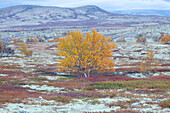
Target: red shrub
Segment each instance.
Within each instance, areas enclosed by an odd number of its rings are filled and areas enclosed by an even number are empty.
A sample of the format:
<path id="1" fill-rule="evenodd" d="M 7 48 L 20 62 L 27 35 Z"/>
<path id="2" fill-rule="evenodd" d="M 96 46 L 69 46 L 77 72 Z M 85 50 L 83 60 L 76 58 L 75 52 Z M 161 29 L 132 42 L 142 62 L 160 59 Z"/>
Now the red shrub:
<path id="1" fill-rule="evenodd" d="M 94 76 L 96 77 L 87 77 L 83 78 L 85 77 L 81 78 L 83 77 L 75 78 L 78 79 L 88 80 L 92 82 L 97 82 L 110 81 L 126 81 L 135 80 L 139 80 L 135 78 L 125 77 L 121 76 L 107 77 L 102 76 L 98 77 Z"/>
<path id="2" fill-rule="evenodd" d="M 25 90 L 27 89 L 18 86 L 6 85 L 0 85 L 0 93 L 1 91 L 0 96 L 0 103 L 7 103 L 5 102 L 12 103 L 18 103 L 22 102 L 23 99 L 28 98 L 34 98 L 39 96 L 40 95 L 42 94 L 35 92 L 30 92 Z"/>
<path id="3" fill-rule="evenodd" d="M 170 76 L 162 75 L 160 76 L 154 76 L 147 79 L 151 80 L 157 80 L 170 81 Z"/>

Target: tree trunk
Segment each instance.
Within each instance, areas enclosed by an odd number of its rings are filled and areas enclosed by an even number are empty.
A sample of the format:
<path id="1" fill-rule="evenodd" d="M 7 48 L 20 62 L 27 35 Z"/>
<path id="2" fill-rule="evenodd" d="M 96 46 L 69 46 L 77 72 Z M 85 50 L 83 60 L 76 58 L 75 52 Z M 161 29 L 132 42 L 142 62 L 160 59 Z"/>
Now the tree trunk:
<path id="1" fill-rule="evenodd" d="M 88 77 L 88 75 L 84 72 L 83 71 L 83 76 L 86 77 Z"/>
<path id="2" fill-rule="evenodd" d="M 87 73 L 85 72 L 83 72 L 83 77 L 90 77 L 90 73 L 91 69 L 89 69 Z"/>
<path id="3" fill-rule="evenodd" d="M 88 77 L 90 77 L 90 73 L 91 69 L 89 69 L 88 72 Z"/>

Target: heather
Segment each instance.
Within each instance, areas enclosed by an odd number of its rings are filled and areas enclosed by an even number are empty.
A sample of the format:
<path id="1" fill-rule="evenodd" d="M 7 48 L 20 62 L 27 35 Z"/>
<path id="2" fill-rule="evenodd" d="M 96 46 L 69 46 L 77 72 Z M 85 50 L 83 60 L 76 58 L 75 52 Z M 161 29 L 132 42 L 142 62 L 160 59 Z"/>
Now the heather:
<path id="1" fill-rule="evenodd" d="M 80 112 L 119 113 L 126 112 L 132 113 L 145 112 L 169 112 L 170 85 L 169 66 L 169 54 L 168 35 L 163 36 L 163 34 L 151 28 L 154 28 L 165 32 L 169 29 L 168 25 L 159 25 L 162 27 L 154 26 L 143 26 L 140 28 L 107 28 L 107 31 L 100 29 L 94 30 L 82 28 L 76 31 L 73 27 L 62 30 L 58 28 L 44 29 L 33 29 L 35 30 L 8 32 L 2 31 L 2 36 L 16 36 L 22 34 L 26 37 L 13 38 L 5 43 L 4 40 L 0 41 L 0 112 L 25 112 L 31 113 L 31 109 L 34 112 Z M 134 36 L 134 33 L 143 30 L 149 33 L 145 32 L 138 36 Z M 156 32 L 162 36 L 151 36 L 150 37 L 149 31 L 153 34 Z M 124 38 L 118 35 L 129 36 Z M 112 38 L 117 34 L 118 37 Z M 131 38 L 134 40 L 131 42 Z"/>

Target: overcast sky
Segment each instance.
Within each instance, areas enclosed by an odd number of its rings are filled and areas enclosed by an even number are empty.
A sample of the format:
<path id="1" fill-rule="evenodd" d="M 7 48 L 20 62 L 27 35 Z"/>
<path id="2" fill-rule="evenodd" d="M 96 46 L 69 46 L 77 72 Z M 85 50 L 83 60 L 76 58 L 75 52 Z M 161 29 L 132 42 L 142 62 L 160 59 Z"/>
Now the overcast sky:
<path id="1" fill-rule="evenodd" d="M 170 0 L 0 0 L 0 8 L 2 8 L 15 5 L 34 5 L 51 6 L 68 7 L 77 7 L 85 5 L 96 5 L 108 11 L 121 10 L 139 9 L 170 9 Z"/>

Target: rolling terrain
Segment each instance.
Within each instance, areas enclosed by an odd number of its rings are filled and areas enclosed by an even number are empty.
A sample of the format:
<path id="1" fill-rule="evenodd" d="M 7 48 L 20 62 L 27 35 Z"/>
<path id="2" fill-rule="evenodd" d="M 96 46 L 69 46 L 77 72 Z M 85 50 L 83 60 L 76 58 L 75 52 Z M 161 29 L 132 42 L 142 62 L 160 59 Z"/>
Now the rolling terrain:
<path id="1" fill-rule="evenodd" d="M 25 27 L 32 26 L 103 26 L 107 27 L 112 26 L 130 27 L 135 25 L 138 24 L 150 25 L 164 23 L 170 23 L 170 17 L 155 16 L 151 15 L 147 16 L 141 15 L 134 15 L 120 14 L 108 12 L 96 6 L 90 5 L 74 8 L 53 7 L 43 6 L 22 5 L 18 6 L 14 6 L 1 9 L 0 10 L 0 27 L 3 28 L 16 27 L 20 27 L 27 26 Z"/>
<path id="2" fill-rule="evenodd" d="M 0 113 L 84 113 L 135 113 L 150 113 L 154 112 L 166 113 L 170 112 L 170 61 L 170 49 L 169 42 L 160 40 L 165 36 L 170 36 L 170 17 L 157 16 L 151 15 L 138 15 L 120 14 L 108 12 L 96 6 L 92 5 L 74 8 L 49 7 L 43 6 L 35 6 L 26 5 L 22 6 L 14 6 L 0 9 Z M 111 72 L 106 71 L 105 73 L 97 70 L 90 73 L 90 77 L 82 77 L 80 73 L 75 73 L 74 70 L 70 72 L 60 72 L 59 69 L 61 66 L 61 60 L 65 58 L 64 54 L 60 56 L 59 51 L 61 40 L 71 31 L 79 30 L 83 35 L 74 35 L 75 37 L 82 36 L 86 33 L 92 33 L 92 29 L 94 29 L 100 34 L 110 37 L 109 43 L 114 41 L 117 46 L 114 50 L 110 50 L 113 55 L 109 55 L 109 58 L 115 62 L 114 68 L 115 70 Z M 89 46 L 80 46 L 87 49 L 87 50 L 80 48 L 77 53 L 87 52 L 85 56 L 89 54 Z M 101 53 L 98 46 L 101 43 L 93 43 L 94 48 Z M 67 44 L 73 46 L 68 49 L 70 50 L 74 50 L 74 43 L 77 44 L 77 39 L 72 43 Z M 147 67 L 150 72 L 145 73 Z M 76 54 L 72 55 L 70 61 Z M 108 55 L 99 55 L 103 57 Z M 105 65 L 102 66 L 106 69 Z M 97 37 L 96 40 L 101 37 Z M 138 37 L 140 38 L 138 42 Z M 151 63 L 150 65 L 145 65 Z"/>
<path id="3" fill-rule="evenodd" d="M 126 14 L 139 15 L 153 15 L 166 16 L 170 16 L 170 10 L 151 10 L 153 9 L 148 10 L 144 9 L 146 10 L 142 9 L 135 10 L 137 9 L 133 10 L 123 10 L 113 11 L 113 13 Z"/>

